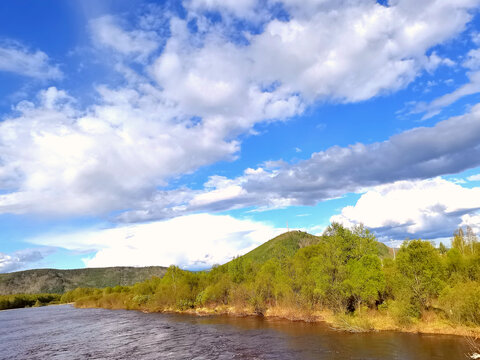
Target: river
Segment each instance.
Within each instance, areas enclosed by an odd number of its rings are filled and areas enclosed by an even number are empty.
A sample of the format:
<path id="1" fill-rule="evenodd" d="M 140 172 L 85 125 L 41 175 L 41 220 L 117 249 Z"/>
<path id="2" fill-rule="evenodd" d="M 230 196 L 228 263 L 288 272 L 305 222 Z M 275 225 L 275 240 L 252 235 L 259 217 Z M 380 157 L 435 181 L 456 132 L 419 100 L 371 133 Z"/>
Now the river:
<path id="1" fill-rule="evenodd" d="M 199 317 L 190 315 L 164 314 L 146 314 L 136 311 L 93 309 L 77 309 L 70 305 L 59 305 L 46 307 L 10 310 L 0 312 L 0 359 L 7 359 L 196 359 L 429 359 L 464 359 L 469 347 L 461 337 L 449 336 L 408 334 L 392 332 L 386 332 L 353 334 L 333 330 L 323 323 L 290 322 L 285 320 L 268 320 L 252 317 L 245 318 L 222 316 Z"/>

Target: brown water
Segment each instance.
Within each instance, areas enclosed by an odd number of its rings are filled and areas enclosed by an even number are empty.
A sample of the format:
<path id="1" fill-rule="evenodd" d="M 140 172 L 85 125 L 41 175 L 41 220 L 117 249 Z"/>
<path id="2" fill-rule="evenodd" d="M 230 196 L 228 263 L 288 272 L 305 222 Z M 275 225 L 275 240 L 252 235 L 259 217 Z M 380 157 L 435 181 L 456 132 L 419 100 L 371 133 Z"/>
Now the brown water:
<path id="1" fill-rule="evenodd" d="M 242 318 L 222 316 L 199 317 L 187 315 L 159 314 L 146 314 L 134 311 L 94 309 L 76 309 L 69 305 L 19 309 L 0 312 L 0 359 L 203 359 L 449 359 L 465 359 L 469 347 L 461 337 L 449 336 L 406 334 L 391 332 L 352 334 L 332 330 L 327 325 L 264 319 L 252 317 Z"/>

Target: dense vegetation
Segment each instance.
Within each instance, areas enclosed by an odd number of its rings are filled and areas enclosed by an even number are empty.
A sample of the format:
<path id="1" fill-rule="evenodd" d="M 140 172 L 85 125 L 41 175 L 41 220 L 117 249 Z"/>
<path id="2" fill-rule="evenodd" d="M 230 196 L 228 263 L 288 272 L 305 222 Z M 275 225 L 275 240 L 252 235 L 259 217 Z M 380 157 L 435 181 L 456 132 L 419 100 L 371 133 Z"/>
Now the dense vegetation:
<path id="1" fill-rule="evenodd" d="M 30 270 L 10 273 L 0 274 L 0 295 L 16 294 L 20 293 L 25 294 L 52 293 L 60 294 L 78 287 L 85 287 L 100 288 L 119 285 L 132 285 L 150 278 L 153 276 L 162 277 L 167 268 L 155 266 L 156 267 L 125 267 L 91 268 L 70 270 L 42 269 Z"/>
<path id="2" fill-rule="evenodd" d="M 0 295 L 0 310 L 12 309 L 16 308 L 33 307 L 42 306 L 52 304 L 56 304 L 60 303 L 61 295 L 57 294 L 19 294 L 15 295 Z"/>
<path id="3" fill-rule="evenodd" d="M 451 250 L 442 245 L 437 249 L 428 241 L 416 240 L 406 241 L 392 258 L 387 248 L 378 243 L 372 233 L 360 226 L 349 230 L 338 224 L 331 224 L 320 238 L 302 232 L 288 232 L 245 255 L 205 272 L 194 272 L 184 271 L 174 266 L 169 267 L 163 278 L 153 278 L 129 287 L 121 286 L 98 289 L 79 289 L 66 293 L 61 299 L 67 302 L 76 301 L 76 306 L 136 309 L 151 311 L 222 311 L 226 309 L 234 313 L 278 314 L 282 316 L 307 319 L 317 313 L 328 311 L 352 328 L 380 327 L 373 320 L 379 318 L 403 328 L 428 321 L 471 326 L 480 325 L 480 245 L 471 229 L 455 231 Z"/>

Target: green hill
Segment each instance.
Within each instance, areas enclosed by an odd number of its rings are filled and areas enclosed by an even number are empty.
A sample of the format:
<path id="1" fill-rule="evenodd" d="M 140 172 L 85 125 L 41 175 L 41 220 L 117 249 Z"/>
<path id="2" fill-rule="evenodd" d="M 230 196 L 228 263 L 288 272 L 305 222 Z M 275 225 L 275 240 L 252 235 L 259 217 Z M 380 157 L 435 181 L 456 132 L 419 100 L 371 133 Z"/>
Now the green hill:
<path id="1" fill-rule="evenodd" d="M 294 255 L 300 248 L 315 244 L 319 242 L 321 238 L 302 231 L 289 231 L 291 232 L 284 233 L 268 241 L 242 256 L 242 258 L 250 260 L 257 263 L 263 263 L 274 257 L 284 256 L 289 257 Z"/>
<path id="2" fill-rule="evenodd" d="M 93 287 L 97 288 L 110 287 L 120 285 L 125 286 L 144 281 L 154 276 L 160 277 L 165 274 L 167 268 L 156 266 L 150 267 L 122 267 L 90 268 L 70 270 L 46 269 L 39 269 L 0 274 L 0 295 L 4 295 L 24 293 L 26 294 L 45 293 L 62 293 L 80 287 Z"/>
<path id="3" fill-rule="evenodd" d="M 381 259 L 388 258 L 393 258 L 393 250 L 383 243 L 379 242 L 377 242 L 377 247 L 379 252 L 378 254 Z"/>
<path id="4" fill-rule="evenodd" d="M 263 263 L 274 257 L 291 257 L 301 248 L 319 243 L 322 239 L 322 236 L 317 236 L 301 231 L 291 231 L 282 234 L 264 243 L 241 257 L 242 258 L 257 263 Z M 391 253 L 390 248 L 381 242 L 377 242 L 378 253 L 381 258 L 393 257 Z"/>

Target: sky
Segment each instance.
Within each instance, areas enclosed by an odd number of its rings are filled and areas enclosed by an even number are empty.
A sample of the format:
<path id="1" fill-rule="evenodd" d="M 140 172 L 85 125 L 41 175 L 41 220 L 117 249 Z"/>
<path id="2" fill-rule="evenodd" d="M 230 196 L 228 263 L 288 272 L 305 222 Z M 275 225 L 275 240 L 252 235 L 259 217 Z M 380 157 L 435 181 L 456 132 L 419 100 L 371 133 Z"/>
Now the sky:
<path id="1" fill-rule="evenodd" d="M 383 242 L 394 247 L 406 239 L 420 238 L 448 244 L 455 229 L 467 225 L 480 232 L 480 0 L 208 0 L 158 1 L 136 0 L 5 0 L 0 2 L 0 273 L 35 268 L 68 268 L 119 266 L 175 265 L 192 270 L 209 268 L 248 251 L 288 229 L 298 229 L 319 235 L 333 221 L 349 226 L 364 224 Z"/>

